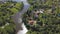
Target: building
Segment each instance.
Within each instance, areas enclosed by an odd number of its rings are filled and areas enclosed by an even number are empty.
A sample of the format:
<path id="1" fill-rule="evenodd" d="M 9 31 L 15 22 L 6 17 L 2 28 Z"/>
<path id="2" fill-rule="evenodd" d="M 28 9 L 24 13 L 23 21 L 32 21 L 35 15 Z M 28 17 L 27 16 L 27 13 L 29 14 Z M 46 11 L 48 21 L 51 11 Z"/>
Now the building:
<path id="1" fill-rule="evenodd" d="M 35 25 L 37 22 L 35 20 L 31 19 L 28 21 L 29 26 L 30 25 Z"/>

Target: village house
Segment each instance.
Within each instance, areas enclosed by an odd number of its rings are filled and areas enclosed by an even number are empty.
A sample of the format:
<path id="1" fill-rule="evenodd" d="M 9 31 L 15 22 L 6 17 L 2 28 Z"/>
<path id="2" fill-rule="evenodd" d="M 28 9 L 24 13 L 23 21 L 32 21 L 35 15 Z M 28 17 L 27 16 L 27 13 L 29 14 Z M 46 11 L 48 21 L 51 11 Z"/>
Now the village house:
<path id="1" fill-rule="evenodd" d="M 35 20 L 31 19 L 29 19 L 28 22 L 29 25 L 35 25 L 37 22 Z"/>
<path id="2" fill-rule="evenodd" d="M 44 13 L 44 9 L 39 9 L 39 13 Z"/>
<path id="3" fill-rule="evenodd" d="M 44 10 L 42 9 L 38 9 L 40 10 L 35 10 L 34 13 L 34 19 L 38 19 L 40 13 L 44 13 Z"/>

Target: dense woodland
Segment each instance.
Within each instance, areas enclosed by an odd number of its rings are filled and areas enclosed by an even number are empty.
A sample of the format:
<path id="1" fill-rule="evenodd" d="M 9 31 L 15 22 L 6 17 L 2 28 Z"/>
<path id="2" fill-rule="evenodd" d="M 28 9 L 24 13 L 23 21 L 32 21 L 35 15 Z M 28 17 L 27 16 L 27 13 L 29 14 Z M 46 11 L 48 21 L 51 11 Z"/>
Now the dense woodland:
<path id="1" fill-rule="evenodd" d="M 30 3 L 31 6 L 30 7 L 28 10 L 25 14 L 23 14 L 23 18 L 22 19 L 23 19 L 23 21 L 25 24 L 28 30 L 30 31 L 27 32 L 27 34 L 60 34 L 60 0 L 28 0 L 29 3 Z M 0 2 L 0 34 L 15 34 L 15 25 L 11 17 L 15 14 L 21 10 L 22 10 L 23 4 L 22 3 L 13 2 L 11 1 L 11 2 L 9 1 L 8 2 Z M 42 13 L 37 13 L 37 10 L 39 12 L 40 9 L 42 9 L 43 12 Z M 30 23 L 32 21 L 32 23 Z M 35 22 L 34 24 L 33 22 Z M 37 15 L 36 14 L 37 14 Z"/>
<path id="2" fill-rule="evenodd" d="M 24 14 L 23 19 L 24 22 L 29 30 L 30 31 L 26 34 L 60 34 L 60 0 L 28 0 L 28 1 L 30 4 L 31 5 L 27 12 Z M 39 13 L 38 16 L 39 17 L 35 17 L 33 12 L 35 11 L 35 13 L 38 9 L 39 10 L 42 9 L 45 11 L 43 13 Z M 29 25 L 30 22 L 28 24 L 28 21 L 35 21 L 38 23 L 31 25 L 30 23 Z"/>
<path id="3" fill-rule="evenodd" d="M 14 2 L 10 1 L 6 1 L 8 2 L 0 2 L 0 34 L 15 34 L 15 25 L 12 19 L 12 16 L 18 12 L 22 10 L 23 4 L 23 3 Z"/>

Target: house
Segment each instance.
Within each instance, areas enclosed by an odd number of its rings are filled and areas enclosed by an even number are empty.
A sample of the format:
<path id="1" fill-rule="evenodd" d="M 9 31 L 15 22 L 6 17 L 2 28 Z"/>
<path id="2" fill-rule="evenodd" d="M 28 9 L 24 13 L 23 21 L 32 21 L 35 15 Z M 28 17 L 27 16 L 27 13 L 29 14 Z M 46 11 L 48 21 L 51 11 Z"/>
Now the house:
<path id="1" fill-rule="evenodd" d="M 0 4 L 4 4 L 4 2 L 0 1 Z"/>
<path id="2" fill-rule="evenodd" d="M 38 9 L 40 10 L 36 10 L 35 9 L 34 14 L 37 14 L 44 13 L 44 9 Z"/>
<path id="3" fill-rule="evenodd" d="M 42 9 L 38 9 L 40 10 L 35 10 L 34 13 L 34 19 L 38 19 L 40 13 L 44 13 L 44 10 Z"/>
<path id="4" fill-rule="evenodd" d="M 60 17 L 60 14 L 58 14 L 58 17 Z"/>
<path id="5" fill-rule="evenodd" d="M 52 9 L 48 9 L 46 13 L 50 14 L 52 11 Z"/>
<path id="6" fill-rule="evenodd" d="M 28 22 L 29 25 L 35 25 L 36 23 L 36 21 L 32 19 L 31 18 Z"/>
<path id="7" fill-rule="evenodd" d="M 38 10 L 34 12 L 34 19 L 38 19 L 39 15 L 40 14 Z"/>
<path id="8" fill-rule="evenodd" d="M 39 9 L 39 13 L 44 13 L 44 10 L 43 9 Z"/>

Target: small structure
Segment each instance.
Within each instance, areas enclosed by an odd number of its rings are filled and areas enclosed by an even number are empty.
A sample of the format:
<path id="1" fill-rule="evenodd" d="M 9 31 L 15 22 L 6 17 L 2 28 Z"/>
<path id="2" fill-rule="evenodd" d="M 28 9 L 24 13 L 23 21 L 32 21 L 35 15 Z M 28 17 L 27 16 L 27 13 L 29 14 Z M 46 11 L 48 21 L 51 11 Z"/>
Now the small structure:
<path id="1" fill-rule="evenodd" d="M 44 13 L 44 9 L 38 9 L 40 10 L 35 10 L 34 12 L 35 14 Z"/>
<path id="2" fill-rule="evenodd" d="M 44 13 L 44 11 L 45 10 L 41 9 L 40 8 L 39 13 Z"/>
<path id="3" fill-rule="evenodd" d="M 54 6 L 54 2 L 51 9 L 52 9 L 52 10 L 51 14 L 52 12 L 53 14 L 56 9 L 55 4 Z"/>
<path id="4" fill-rule="evenodd" d="M 48 9 L 47 12 L 48 13 L 50 14 L 52 11 L 52 9 Z"/>
<path id="5" fill-rule="evenodd" d="M 34 19 L 38 19 L 40 13 L 37 9 L 35 12 L 34 10 Z"/>
<path id="6" fill-rule="evenodd" d="M 60 14 L 58 14 L 58 17 L 60 17 Z"/>
<path id="7" fill-rule="evenodd" d="M 35 10 L 34 13 L 34 19 L 38 19 L 40 13 L 44 13 L 44 10 L 42 9 L 38 9 L 40 10 Z"/>
<path id="8" fill-rule="evenodd" d="M 36 21 L 32 19 L 31 18 L 28 22 L 29 25 L 35 25 L 36 23 Z"/>
<path id="9" fill-rule="evenodd" d="M 4 2 L 0 1 L 0 4 L 4 4 Z"/>

